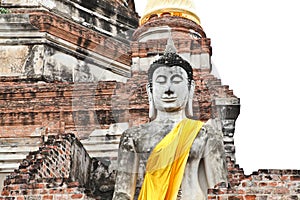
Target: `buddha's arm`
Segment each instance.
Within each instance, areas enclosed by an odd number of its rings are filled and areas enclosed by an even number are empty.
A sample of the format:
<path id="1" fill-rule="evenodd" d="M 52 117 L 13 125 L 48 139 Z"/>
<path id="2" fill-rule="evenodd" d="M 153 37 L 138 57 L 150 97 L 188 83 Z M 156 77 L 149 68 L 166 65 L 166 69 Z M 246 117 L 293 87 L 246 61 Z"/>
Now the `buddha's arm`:
<path id="1" fill-rule="evenodd" d="M 212 123 L 208 122 L 207 127 L 206 125 L 207 136 L 207 140 L 204 155 L 204 163 L 208 186 L 209 188 L 213 188 L 217 184 L 223 183 L 227 185 L 227 169 L 223 140 L 222 133 L 215 128 L 214 127 Z"/>
<path id="2" fill-rule="evenodd" d="M 120 142 L 118 158 L 118 170 L 116 180 L 115 189 L 114 193 L 113 200 L 132 200 L 134 197 L 137 176 L 138 170 L 138 164 L 139 162 L 132 137 L 131 137 L 125 132 L 122 137 Z"/>

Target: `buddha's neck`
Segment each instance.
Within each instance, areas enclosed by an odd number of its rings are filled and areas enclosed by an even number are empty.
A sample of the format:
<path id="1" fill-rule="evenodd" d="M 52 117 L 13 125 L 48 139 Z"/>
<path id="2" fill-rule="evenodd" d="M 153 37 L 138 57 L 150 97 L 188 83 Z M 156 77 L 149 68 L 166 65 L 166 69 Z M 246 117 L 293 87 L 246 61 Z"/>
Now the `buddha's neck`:
<path id="1" fill-rule="evenodd" d="M 153 121 L 159 121 L 157 122 L 161 121 L 170 120 L 176 123 L 177 123 L 184 119 L 185 117 L 186 119 L 185 111 L 184 109 L 179 111 L 173 112 L 163 112 L 159 110 L 157 110 L 157 114 L 155 120 Z"/>

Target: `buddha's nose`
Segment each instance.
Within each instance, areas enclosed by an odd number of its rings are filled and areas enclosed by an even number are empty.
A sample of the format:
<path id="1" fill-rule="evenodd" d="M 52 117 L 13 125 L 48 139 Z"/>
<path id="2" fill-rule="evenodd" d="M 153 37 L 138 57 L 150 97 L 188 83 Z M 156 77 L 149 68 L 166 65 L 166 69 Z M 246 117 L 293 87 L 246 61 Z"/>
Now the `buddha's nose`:
<path id="1" fill-rule="evenodd" d="M 170 88 L 170 86 L 166 92 L 165 90 L 165 94 L 167 94 L 169 96 L 174 94 L 174 90 L 173 92 Z"/>

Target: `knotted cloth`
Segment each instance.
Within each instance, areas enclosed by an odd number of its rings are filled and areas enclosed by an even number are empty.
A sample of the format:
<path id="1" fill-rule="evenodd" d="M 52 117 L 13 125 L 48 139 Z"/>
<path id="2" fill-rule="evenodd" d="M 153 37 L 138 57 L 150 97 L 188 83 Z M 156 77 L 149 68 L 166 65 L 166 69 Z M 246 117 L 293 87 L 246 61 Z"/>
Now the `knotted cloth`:
<path id="1" fill-rule="evenodd" d="M 143 184 L 140 192 L 138 200 L 176 200 L 177 196 L 182 180 L 187 160 L 189 155 L 190 149 L 192 145 L 194 140 L 198 134 L 201 128 L 204 123 L 200 121 L 188 119 L 186 118 L 177 124 L 156 146 L 153 150 L 148 159 L 146 167 L 146 171 Z"/>

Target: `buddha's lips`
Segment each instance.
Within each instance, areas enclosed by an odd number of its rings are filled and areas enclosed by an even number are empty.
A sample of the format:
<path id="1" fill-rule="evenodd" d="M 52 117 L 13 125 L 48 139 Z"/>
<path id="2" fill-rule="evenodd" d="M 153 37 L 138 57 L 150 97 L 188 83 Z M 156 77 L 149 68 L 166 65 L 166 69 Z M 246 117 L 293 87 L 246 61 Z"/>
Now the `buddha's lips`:
<path id="1" fill-rule="evenodd" d="M 173 102 L 177 100 L 177 98 L 176 97 L 173 97 L 169 98 L 162 98 L 162 101 L 165 102 Z"/>

